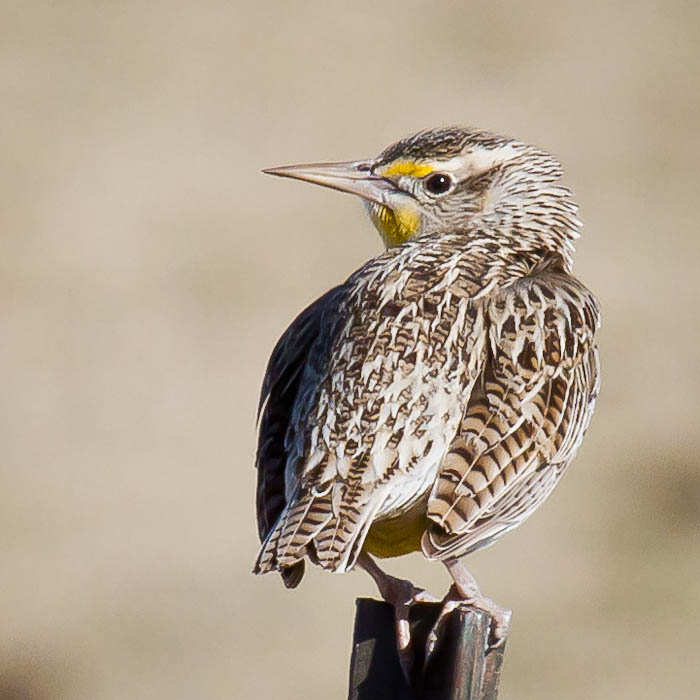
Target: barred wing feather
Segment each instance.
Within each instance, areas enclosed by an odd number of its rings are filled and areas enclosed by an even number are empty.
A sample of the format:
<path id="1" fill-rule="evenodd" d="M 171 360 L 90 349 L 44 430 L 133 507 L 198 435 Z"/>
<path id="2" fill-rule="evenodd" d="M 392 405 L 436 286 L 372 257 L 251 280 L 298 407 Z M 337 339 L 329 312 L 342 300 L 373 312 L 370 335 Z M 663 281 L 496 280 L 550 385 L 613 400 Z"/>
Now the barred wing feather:
<path id="1" fill-rule="evenodd" d="M 576 279 L 555 270 L 520 280 L 493 295 L 487 302 L 489 356 L 483 373 L 470 398 L 459 432 L 443 463 L 429 499 L 428 514 L 431 523 L 422 540 L 423 551 L 432 559 L 457 557 L 488 545 L 525 520 L 549 495 L 578 448 L 591 417 L 598 390 L 598 356 L 593 337 L 599 325 L 598 301 Z"/>

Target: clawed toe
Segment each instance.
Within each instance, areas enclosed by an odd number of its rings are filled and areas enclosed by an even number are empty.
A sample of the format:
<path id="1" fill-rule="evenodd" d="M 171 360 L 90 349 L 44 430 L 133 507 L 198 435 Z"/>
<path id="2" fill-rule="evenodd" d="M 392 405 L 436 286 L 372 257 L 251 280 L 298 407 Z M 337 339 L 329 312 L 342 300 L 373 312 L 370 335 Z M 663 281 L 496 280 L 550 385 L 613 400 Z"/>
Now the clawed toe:
<path id="1" fill-rule="evenodd" d="M 404 676 L 409 684 L 414 657 L 413 648 L 411 644 L 411 639 L 409 617 L 411 607 L 414 603 L 425 602 L 438 602 L 439 599 L 423 589 L 417 588 L 407 580 L 393 579 L 391 583 L 391 590 L 383 592 L 387 600 L 392 603 L 394 610 L 396 633 L 397 651 Z"/>
<path id="2" fill-rule="evenodd" d="M 426 640 L 425 666 L 428 662 L 437 645 L 444 628 L 444 624 L 454 610 L 461 607 L 467 607 L 485 612 L 489 615 L 491 622 L 488 641 L 488 652 L 503 645 L 507 637 L 512 612 L 500 606 L 492 600 L 481 594 L 465 597 L 456 585 L 453 584 L 444 600 L 441 611 Z"/>
<path id="3" fill-rule="evenodd" d="M 423 589 L 414 586 L 410 581 L 391 576 L 380 569 L 369 554 L 362 552 L 358 558 L 358 565 L 370 574 L 374 580 L 384 600 L 392 605 L 394 609 L 395 628 L 397 652 L 404 677 L 409 685 L 414 658 L 409 617 L 411 605 L 415 603 L 436 602 L 440 600 Z"/>
<path id="4" fill-rule="evenodd" d="M 479 609 L 483 609 L 491 615 L 491 625 L 489 637 L 489 651 L 497 648 L 505 644 L 508 633 L 512 612 L 511 610 L 498 606 L 494 603 L 494 608 L 485 609 L 480 607 Z"/>
<path id="5" fill-rule="evenodd" d="M 427 637 L 426 644 L 425 663 L 427 663 L 437 644 L 445 621 L 452 611 L 464 604 L 464 600 L 455 600 L 446 598 L 443 602 L 443 604 L 437 619 Z"/>

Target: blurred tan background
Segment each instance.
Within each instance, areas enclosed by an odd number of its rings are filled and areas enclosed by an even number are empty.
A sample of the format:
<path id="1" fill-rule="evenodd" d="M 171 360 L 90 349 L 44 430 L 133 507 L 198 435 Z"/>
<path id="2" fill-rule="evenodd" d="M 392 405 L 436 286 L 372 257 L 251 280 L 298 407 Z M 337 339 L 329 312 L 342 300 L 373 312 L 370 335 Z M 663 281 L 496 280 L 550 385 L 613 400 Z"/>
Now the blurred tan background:
<path id="1" fill-rule="evenodd" d="M 365 157 L 418 128 L 453 123 L 478 124 L 546 147 L 561 156 L 586 224 L 577 259 L 577 274 L 599 294 L 604 310 L 602 344 L 604 379 L 599 409 L 578 459 L 552 499 L 524 527 L 469 561 L 486 592 L 515 610 L 501 693 L 505 700 L 698 698 L 700 638 L 699 310 L 700 6 L 695 2 L 374 3 L 110 2 L 2 2 L 0 24 L 0 324 L 0 445 L 0 700 L 279 698 L 309 700 L 345 697 L 355 595 L 375 595 L 370 579 L 360 572 L 337 577 L 313 570 L 297 592 L 284 591 L 279 578 L 250 575 L 257 547 L 253 502 L 254 410 L 266 359 L 276 339 L 300 309 L 380 250 L 380 241 L 355 200 L 327 190 L 263 177 L 260 168 L 292 162 Z M 441 568 L 415 556 L 389 566 L 442 594 L 449 583 Z"/>

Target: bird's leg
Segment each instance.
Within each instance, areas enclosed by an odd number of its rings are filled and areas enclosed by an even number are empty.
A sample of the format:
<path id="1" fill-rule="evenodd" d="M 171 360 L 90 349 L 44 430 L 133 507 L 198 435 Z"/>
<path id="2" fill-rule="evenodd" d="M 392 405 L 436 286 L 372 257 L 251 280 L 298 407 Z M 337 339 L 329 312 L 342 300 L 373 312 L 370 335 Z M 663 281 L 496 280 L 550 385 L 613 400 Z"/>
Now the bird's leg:
<path id="1" fill-rule="evenodd" d="M 357 561 L 358 565 L 368 573 L 374 580 L 383 599 L 394 607 L 395 626 L 398 655 L 406 680 L 410 683 L 410 673 L 413 657 L 410 641 L 409 611 L 412 604 L 416 602 L 438 602 L 438 599 L 423 589 L 416 587 L 408 580 L 396 578 L 384 572 L 366 552 L 362 552 Z"/>
<path id="2" fill-rule="evenodd" d="M 438 639 L 440 630 L 447 616 L 455 609 L 464 605 L 486 612 L 490 615 L 492 622 L 489 637 L 489 650 L 499 647 L 506 641 L 512 611 L 502 607 L 481 592 L 475 579 L 458 559 L 447 559 L 444 563 L 451 575 L 454 582 L 444 600 L 441 612 L 427 639 L 426 662 L 434 649 Z"/>

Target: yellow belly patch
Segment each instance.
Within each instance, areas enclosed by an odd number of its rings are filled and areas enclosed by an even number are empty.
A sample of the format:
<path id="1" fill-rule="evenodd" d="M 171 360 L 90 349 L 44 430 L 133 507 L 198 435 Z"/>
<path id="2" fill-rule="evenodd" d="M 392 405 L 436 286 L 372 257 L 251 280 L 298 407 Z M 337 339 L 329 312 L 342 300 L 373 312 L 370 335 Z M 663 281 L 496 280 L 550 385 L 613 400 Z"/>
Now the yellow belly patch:
<path id="1" fill-rule="evenodd" d="M 423 513 L 417 515 L 410 512 L 398 517 L 376 521 L 370 528 L 363 545 L 363 550 L 380 558 L 385 558 L 401 556 L 421 549 L 421 538 L 428 524 L 428 520 L 424 510 Z"/>

